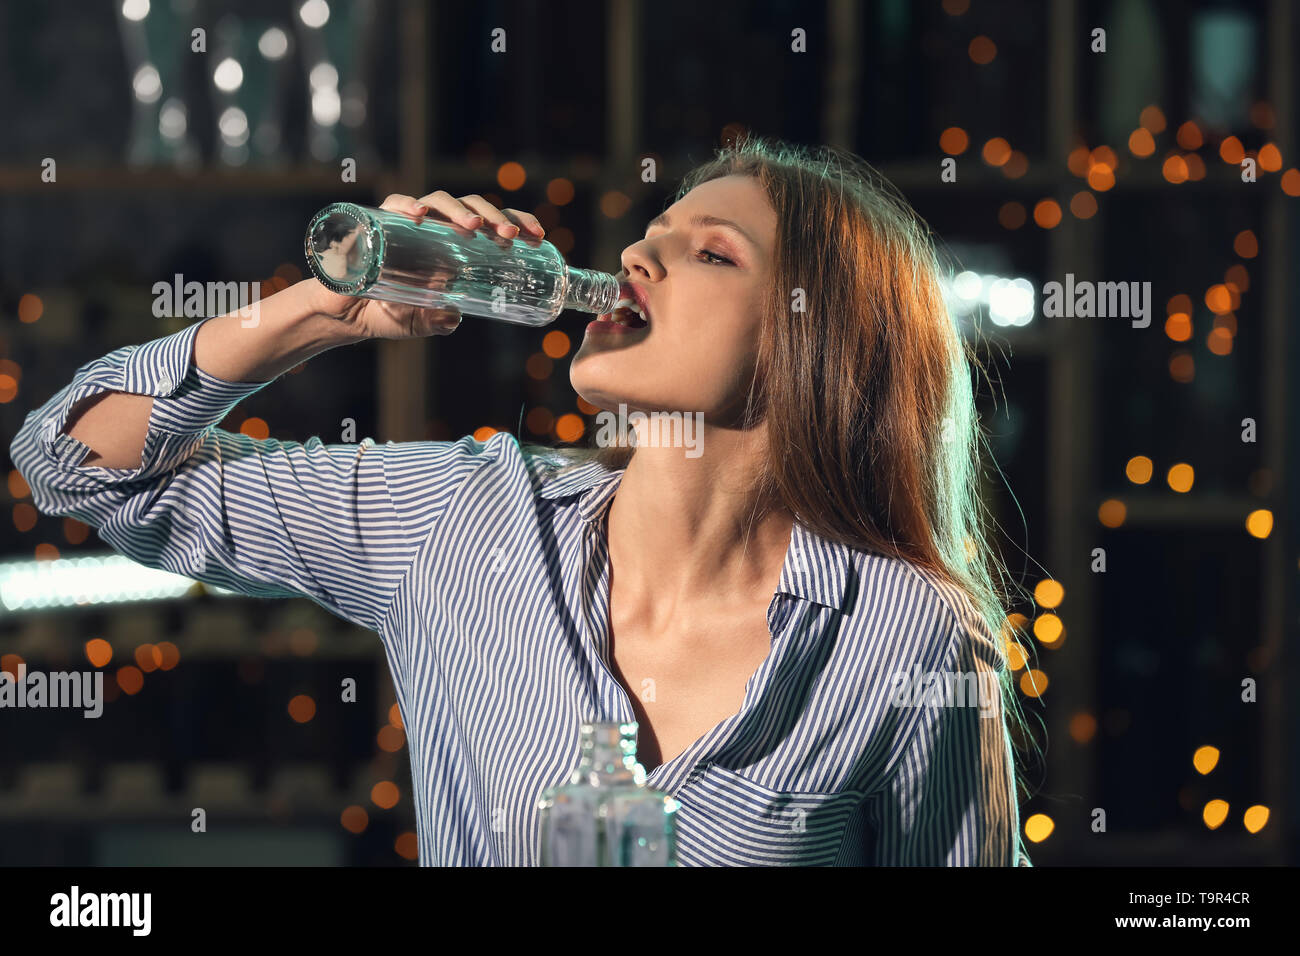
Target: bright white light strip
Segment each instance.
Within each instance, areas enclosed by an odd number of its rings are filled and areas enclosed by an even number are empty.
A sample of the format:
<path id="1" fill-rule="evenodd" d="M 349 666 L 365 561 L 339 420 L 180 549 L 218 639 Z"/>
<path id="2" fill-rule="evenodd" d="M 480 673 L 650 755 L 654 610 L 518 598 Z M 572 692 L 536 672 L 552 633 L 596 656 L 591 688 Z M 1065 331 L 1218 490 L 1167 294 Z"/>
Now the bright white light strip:
<path id="1" fill-rule="evenodd" d="M 149 569 L 121 555 L 105 555 L 41 561 L 13 561 L 0 563 L 0 613 L 67 607 L 172 599 L 182 597 L 196 582 L 192 579 L 165 571 Z M 223 588 L 205 585 L 211 592 L 225 596 L 239 593 Z"/>
<path id="2" fill-rule="evenodd" d="M 1035 316 L 1035 289 L 1027 279 L 1018 277 L 1014 279 L 991 274 L 981 275 L 971 271 L 964 271 L 953 276 L 942 278 L 940 282 L 946 300 L 953 313 L 962 317 L 969 316 L 982 306 L 987 309 L 990 320 L 997 326 L 1023 326 L 1028 324 Z"/>

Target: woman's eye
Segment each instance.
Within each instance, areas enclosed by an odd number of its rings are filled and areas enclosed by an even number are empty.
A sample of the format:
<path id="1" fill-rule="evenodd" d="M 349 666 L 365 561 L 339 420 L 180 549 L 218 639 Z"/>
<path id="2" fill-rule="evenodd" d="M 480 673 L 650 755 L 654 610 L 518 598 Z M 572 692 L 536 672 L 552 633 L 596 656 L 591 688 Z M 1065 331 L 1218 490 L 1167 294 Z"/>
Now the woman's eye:
<path id="1" fill-rule="evenodd" d="M 718 255 L 707 250 L 702 249 L 697 252 L 697 256 L 707 256 L 719 261 L 719 262 L 731 264 L 731 261 L 722 256 Z"/>

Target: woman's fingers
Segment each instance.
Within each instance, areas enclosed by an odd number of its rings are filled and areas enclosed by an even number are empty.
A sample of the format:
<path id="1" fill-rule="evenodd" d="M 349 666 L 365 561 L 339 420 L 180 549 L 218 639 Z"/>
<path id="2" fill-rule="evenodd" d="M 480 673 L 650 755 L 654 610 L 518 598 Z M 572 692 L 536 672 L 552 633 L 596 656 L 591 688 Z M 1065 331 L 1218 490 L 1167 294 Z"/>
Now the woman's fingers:
<path id="1" fill-rule="evenodd" d="M 427 211 L 427 207 L 414 197 L 402 194 L 390 194 L 379 207 L 386 210 L 404 212 L 414 216 L 422 215 Z"/>
<path id="2" fill-rule="evenodd" d="M 521 228 L 501 211 L 477 194 L 462 196 L 460 201 L 466 206 L 481 214 L 486 222 L 492 224 L 502 236 L 512 238 L 518 234 Z"/>
<path id="3" fill-rule="evenodd" d="M 423 326 L 423 334 L 430 335 L 448 335 L 455 331 L 461 321 L 461 313 L 456 309 L 451 307 L 443 308 L 434 307 L 421 309 L 419 318 Z"/>
<path id="4" fill-rule="evenodd" d="M 423 208 L 416 213 L 420 214 L 432 210 L 439 212 L 450 220 L 470 229 L 479 228 L 484 218 L 442 189 L 421 197 L 415 201 L 416 205 Z"/>
<path id="5" fill-rule="evenodd" d="M 450 336 L 460 324 L 460 312 L 451 307 L 443 308 L 434 307 L 430 308 L 419 308 L 412 312 L 411 321 L 412 336 Z"/>
<path id="6" fill-rule="evenodd" d="M 535 216 L 517 209 L 510 208 L 501 210 L 494 206 L 477 193 L 461 197 L 462 203 L 483 215 L 486 221 L 494 225 L 502 236 L 513 237 L 525 229 L 540 237 L 545 231 Z"/>
<path id="7" fill-rule="evenodd" d="M 393 194 L 386 198 L 381 208 L 400 211 L 417 216 L 425 215 L 431 210 L 439 212 L 449 220 L 471 229 L 490 223 L 499 235 L 512 239 L 525 229 L 538 237 L 545 236 L 545 230 L 535 215 L 513 208 L 500 210 L 478 194 L 470 194 L 457 199 L 444 190 L 438 190 L 418 198 L 401 194 Z"/>
<path id="8" fill-rule="evenodd" d="M 516 224 L 523 228 L 527 228 L 539 237 L 544 236 L 545 232 L 544 228 L 536 216 L 520 210 L 511 208 L 508 208 L 502 211 Z"/>

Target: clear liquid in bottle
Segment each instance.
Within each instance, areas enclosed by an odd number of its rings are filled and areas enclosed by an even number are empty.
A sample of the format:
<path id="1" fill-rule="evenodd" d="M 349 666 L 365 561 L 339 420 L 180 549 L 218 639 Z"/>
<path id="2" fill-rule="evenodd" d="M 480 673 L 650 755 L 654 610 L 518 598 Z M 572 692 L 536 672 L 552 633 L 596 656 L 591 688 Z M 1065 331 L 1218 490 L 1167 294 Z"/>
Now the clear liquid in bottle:
<path id="1" fill-rule="evenodd" d="M 484 226 L 476 231 L 438 220 L 348 203 L 335 203 L 318 211 L 309 223 L 304 248 L 309 268 L 320 282 L 336 293 L 424 307 L 456 308 L 460 313 L 531 326 L 549 325 L 565 309 L 594 313 L 611 313 L 621 294 L 617 277 L 604 272 L 569 267 L 555 245 L 522 232 L 511 240 Z"/>
<path id="2" fill-rule="evenodd" d="M 675 813 L 679 804 L 671 796 L 645 786 L 645 770 L 636 760 L 637 723 L 587 722 L 581 726 L 581 763 L 564 784 L 546 790 L 539 799 L 541 818 L 541 866 L 675 866 Z"/>

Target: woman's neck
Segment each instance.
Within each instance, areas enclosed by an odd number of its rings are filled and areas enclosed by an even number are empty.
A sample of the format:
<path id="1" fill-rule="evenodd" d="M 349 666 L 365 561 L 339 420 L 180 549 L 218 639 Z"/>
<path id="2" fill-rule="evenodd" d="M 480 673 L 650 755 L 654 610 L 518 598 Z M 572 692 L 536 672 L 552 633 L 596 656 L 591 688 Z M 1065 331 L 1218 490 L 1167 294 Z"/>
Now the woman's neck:
<path id="1" fill-rule="evenodd" d="M 763 436 L 750 432 L 747 440 L 706 441 L 704 454 L 690 459 L 677 447 L 638 447 L 628 465 L 606 516 L 611 561 L 617 570 L 621 593 L 633 601 L 689 605 L 700 600 L 745 601 L 765 595 L 770 598 L 778 582 L 792 532 L 793 518 L 785 509 L 759 501 L 748 485 L 760 463 L 743 449 L 764 447 Z"/>

